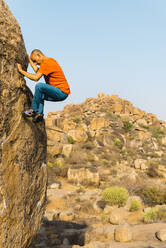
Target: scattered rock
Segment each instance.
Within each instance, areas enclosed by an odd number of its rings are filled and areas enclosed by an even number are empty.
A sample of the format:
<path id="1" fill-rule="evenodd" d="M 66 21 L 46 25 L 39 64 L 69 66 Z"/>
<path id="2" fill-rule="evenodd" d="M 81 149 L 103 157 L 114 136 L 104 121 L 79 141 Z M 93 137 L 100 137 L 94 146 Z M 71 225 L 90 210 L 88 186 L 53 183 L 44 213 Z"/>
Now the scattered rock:
<path id="1" fill-rule="evenodd" d="M 68 136 L 72 138 L 74 141 L 79 143 L 80 142 L 84 142 L 88 140 L 88 136 L 86 132 L 87 131 L 82 130 L 82 127 L 80 130 L 79 128 L 77 129 L 69 130 L 68 132 Z"/>
<path id="2" fill-rule="evenodd" d="M 144 170 L 148 169 L 148 166 L 146 165 L 147 161 L 143 159 L 136 159 L 134 163 L 136 169 L 139 169 Z"/>
<path id="3" fill-rule="evenodd" d="M 56 143 L 48 140 L 47 149 L 47 153 L 51 155 L 52 157 L 56 157 L 55 156 L 62 153 L 62 144 Z"/>
<path id="4" fill-rule="evenodd" d="M 147 126 L 147 121 L 144 119 L 138 119 L 137 122 L 138 125 L 143 126 Z"/>
<path id="5" fill-rule="evenodd" d="M 63 245 L 70 245 L 70 243 L 68 239 L 66 237 L 63 241 Z"/>
<path id="6" fill-rule="evenodd" d="M 98 241 L 95 241 L 91 242 L 88 244 L 83 247 L 85 248 L 106 248 L 106 244 Z"/>
<path id="7" fill-rule="evenodd" d="M 104 210 L 99 206 L 101 205 L 97 203 L 100 202 L 98 200 L 94 202 L 93 207 L 96 212 L 100 213 Z"/>
<path id="8" fill-rule="evenodd" d="M 95 130 L 102 129 L 100 128 L 106 127 L 110 124 L 109 123 L 105 118 L 96 118 L 92 119 L 92 120 L 89 127 L 90 129 L 90 130 L 94 131 Z"/>
<path id="9" fill-rule="evenodd" d="M 129 214 L 124 208 L 116 208 L 114 209 L 113 209 L 109 217 L 109 220 L 111 224 L 117 225 L 123 223 Z"/>
<path id="10" fill-rule="evenodd" d="M 128 180 L 133 182 L 137 182 L 136 181 L 138 177 L 138 176 L 137 172 L 133 171 L 128 175 L 127 176 Z"/>
<path id="11" fill-rule="evenodd" d="M 119 206 L 112 206 L 106 205 L 104 208 L 104 213 L 106 214 L 110 214 L 113 210 L 117 208 Z"/>
<path id="12" fill-rule="evenodd" d="M 73 147 L 73 145 L 71 144 L 64 144 L 62 149 L 62 153 L 66 158 L 70 157 Z"/>
<path id="13" fill-rule="evenodd" d="M 74 219 L 74 215 L 73 212 L 69 211 L 64 211 L 59 214 L 59 219 L 65 221 L 72 221 Z"/>
<path id="14" fill-rule="evenodd" d="M 76 126 L 76 122 L 73 121 L 69 119 L 70 120 L 66 119 L 62 122 L 62 125 L 63 129 L 66 133 L 67 132 L 70 130 L 74 130 L 75 129 L 77 125 Z"/>
<path id="15" fill-rule="evenodd" d="M 161 141 L 162 145 L 166 146 L 166 136 L 162 137 Z"/>
<path id="16" fill-rule="evenodd" d="M 46 118 L 45 123 L 47 128 L 51 127 L 55 125 L 55 119 L 50 118 Z"/>
<path id="17" fill-rule="evenodd" d="M 125 223 L 126 224 L 119 225 L 115 230 L 115 240 L 119 242 L 128 242 L 132 240 L 132 233 L 131 229 L 129 225 Z"/>
<path id="18" fill-rule="evenodd" d="M 73 168 L 69 168 L 68 173 L 68 181 L 77 184 L 90 185 L 94 185 L 98 186 L 100 181 L 98 170 L 92 167 L 71 167 Z"/>
<path id="19" fill-rule="evenodd" d="M 58 181 L 54 183 L 49 186 L 50 189 L 60 189 L 61 187 L 61 182 L 58 182 Z"/>
<path id="20" fill-rule="evenodd" d="M 166 229 L 164 229 L 160 230 L 160 231 L 156 233 L 157 238 L 161 241 L 166 241 Z"/>
<path id="21" fill-rule="evenodd" d="M 44 219 L 45 218 L 49 221 L 54 221 L 52 220 L 56 219 L 59 214 L 56 210 L 50 209 L 51 210 L 46 210 L 44 215 Z"/>

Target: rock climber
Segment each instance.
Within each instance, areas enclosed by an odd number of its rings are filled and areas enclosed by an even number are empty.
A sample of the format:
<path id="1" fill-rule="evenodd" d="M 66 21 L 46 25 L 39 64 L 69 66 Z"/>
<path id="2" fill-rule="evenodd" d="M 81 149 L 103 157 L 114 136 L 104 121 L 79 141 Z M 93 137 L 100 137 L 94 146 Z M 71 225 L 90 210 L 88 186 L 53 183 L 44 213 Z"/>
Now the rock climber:
<path id="1" fill-rule="evenodd" d="M 31 117 L 33 118 L 33 122 L 38 122 L 43 120 L 44 100 L 56 102 L 57 101 L 62 101 L 66 99 L 70 93 L 70 88 L 63 72 L 60 66 L 56 60 L 55 59 L 46 57 L 39 49 L 34 49 L 31 53 L 29 60 L 30 64 L 34 70 L 35 74 L 29 73 L 23 70 L 21 65 L 17 63 L 18 70 L 21 74 L 30 79 L 34 81 L 38 81 L 43 75 L 46 83 L 37 83 L 35 87 L 35 90 L 32 102 L 32 108 L 28 110 L 27 110 L 22 113 L 24 117 Z"/>

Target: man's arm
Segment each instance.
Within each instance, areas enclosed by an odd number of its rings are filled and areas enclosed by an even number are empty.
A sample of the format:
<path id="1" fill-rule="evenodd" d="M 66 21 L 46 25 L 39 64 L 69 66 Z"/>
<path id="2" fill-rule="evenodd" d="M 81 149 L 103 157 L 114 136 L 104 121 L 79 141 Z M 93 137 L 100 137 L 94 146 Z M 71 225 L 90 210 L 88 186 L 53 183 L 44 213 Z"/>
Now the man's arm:
<path id="1" fill-rule="evenodd" d="M 38 81 L 43 75 L 42 73 L 38 72 L 35 74 L 29 73 L 23 70 L 20 64 L 17 64 L 18 70 L 21 74 L 34 81 Z"/>

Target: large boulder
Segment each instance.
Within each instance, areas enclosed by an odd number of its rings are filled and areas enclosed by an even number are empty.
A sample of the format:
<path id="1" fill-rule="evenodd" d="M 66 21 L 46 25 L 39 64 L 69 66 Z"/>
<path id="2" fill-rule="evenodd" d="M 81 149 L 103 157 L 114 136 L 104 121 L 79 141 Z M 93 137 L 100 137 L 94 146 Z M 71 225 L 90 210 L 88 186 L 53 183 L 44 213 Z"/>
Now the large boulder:
<path id="1" fill-rule="evenodd" d="M 109 123 L 105 118 L 101 117 L 99 118 L 93 118 L 90 123 L 90 127 L 89 125 L 90 130 L 94 130 L 92 131 L 96 130 L 106 127 L 110 126 L 109 125 Z"/>
<path id="2" fill-rule="evenodd" d="M 23 76 L 18 73 L 16 64 L 20 63 L 26 71 L 28 63 L 28 58 L 19 26 L 16 20 L 12 15 L 4 1 L 0 0 L 0 224 L 0 247 L 7 248 L 20 248 L 29 247 L 32 239 L 40 227 L 41 220 L 44 213 L 46 198 L 47 171 L 46 166 L 46 136 L 44 122 L 35 124 L 30 120 L 25 120 L 21 115 L 22 111 L 30 107 L 32 94 L 27 87 Z"/>
<path id="3" fill-rule="evenodd" d="M 96 168 L 92 167 L 83 167 L 79 166 L 77 167 L 73 167 L 68 169 L 67 178 L 68 176 L 68 181 L 76 184 L 89 185 L 94 185 L 98 186 L 100 182 L 100 177 L 98 172 Z"/>
<path id="4" fill-rule="evenodd" d="M 128 213 L 124 208 L 116 208 L 114 209 L 113 209 L 110 215 L 109 219 L 110 223 L 114 225 L 118 225 L 124 222 L 124 220 L 126 220 L 129 214 Z"/>
<path id="5" fill-rule="evenodd" d="M 164 229 L 160 230 L 160 231 L 156 233 L 157 238 L 161 241 L 166 241 L 166 229 Z"/>
<path id="6" fill-rule="evenodd" d="M 128 242 L 132 240 L 132 231 L 130 226 L 126 223 L 123 224 L 118 226 L 115 230 L 115 240 L 119 242 Z"/>

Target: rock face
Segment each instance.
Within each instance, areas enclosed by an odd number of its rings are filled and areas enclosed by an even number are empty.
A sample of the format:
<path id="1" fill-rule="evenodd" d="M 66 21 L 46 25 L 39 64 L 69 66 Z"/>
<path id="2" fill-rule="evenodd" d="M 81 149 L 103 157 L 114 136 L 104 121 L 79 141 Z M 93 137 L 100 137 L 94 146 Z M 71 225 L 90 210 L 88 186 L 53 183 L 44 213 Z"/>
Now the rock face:
<path id="1" fill-rule="evenodd" d="M 28 60 L 24 43 L 18 23 L 12 15 L 4 1 L 0 0 L 0 146 L 0 224 L 0 247 L 7 248 L 28 248 L 33 237 L 39 229 L 42 216 L 44 211 L 47 179 L 46 160 L 46 137 L 44 123 L 33 124 L 30 120 L 25 120 L 21 115 L 22 111 L 30 107 L 32 94 L 26 86 L 25 81 L 22 76 L 18 73 L 16 65 L 19 62 L 26 71 Z"/>

